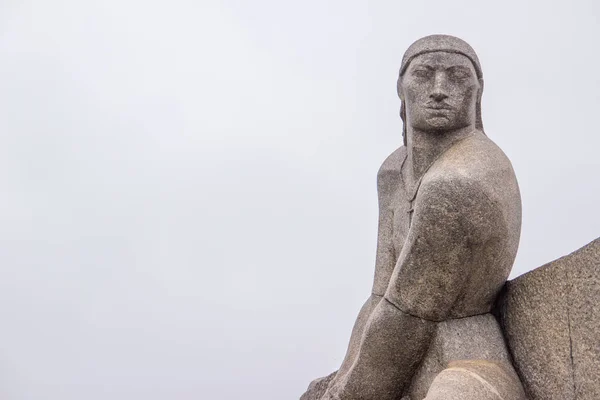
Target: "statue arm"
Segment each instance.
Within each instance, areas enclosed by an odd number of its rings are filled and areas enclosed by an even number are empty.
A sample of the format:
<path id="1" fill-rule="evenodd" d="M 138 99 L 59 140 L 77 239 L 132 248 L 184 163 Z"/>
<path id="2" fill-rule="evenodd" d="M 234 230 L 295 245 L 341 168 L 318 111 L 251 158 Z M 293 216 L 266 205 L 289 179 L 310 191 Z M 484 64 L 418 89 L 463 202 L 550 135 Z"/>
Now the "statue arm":
<path id="1" fill-rule="evenodd" d="M 330 398 L 393 400 L 407 388 L 411 379 L 429 346 L 434 333 L 437 321 L 443 321 L 449 316 L 453 306 L 463 293 L 464 289 L 472 274 L 482 273 L 473 269 L 472 259 L 480 244 L 488 240 L 497 217 L 496 208 L 480 185 L 465 178 L 459 178 L 429 183 L 417 196 L 412 224 L 406 241 L 399 257 L 383 300 L 379 302 L 366 323 L 354 363 L 343 377 L 336 377 L 335 386 L 330 387 Z"/>
<path id="2" fill-rule="evenodd" d="M 487 265 L 479 265 L 475 262 L 479 257 L 487 242 L 495 238 L 495 232 L 503 232 L 505 222 L 499 205 L 490 200 L 484 183 L 464 177 L 453 177 L 428 184 L 417 198 L 412 225 L 386 291 L 386 298 L 397 307 L 407 313 L 426 320 L 443 321 L 449 317 L 457 300 L 463 295 L 468 283 L 474 279 L 485 279 Z"/>
<path id="3" fill-rule="evenodd" d="M 382 299 L 388 285 L 394 266 L 394 247 L 392 241 L 392 214 L 390 203 L 400 180 L 400 166 L 405 148 L 401 147 L 388 156 L 379 169 L 377 176 L 377 186 L 379 209 L 378 233 L 375 272 L 372 294 L 367 299 L 359 312 L 352 330 L 351 335 L 345 357 L 338 371 L 325 378 L 317 379 L 311 383 L 308 390 L 303 397 L 303 399 L 321 398 L 323 389 L 329 385 L 335 386 L 338 379 L 342 379 L 354 363 L 361 341 L 365 327 L 370 316 L 375 308 Z"/>
<path id="4" fill-rule="evenodd" d="M 377 174 L 377 182 L 378 204 L 379 213 L 376 258 L 373 287 L 371 295 L 367 299 L 359 312 L 352 330 L 350 339 L 345 357 L 337 373 L 340 377 L 346 373 L 353 363 L 360 344 L 364 329 L 369 317 L 378 303 L 382 299 L 394 268 L 394 247 L 392 241 L 392 213 L 390 207 L 391 198 L 396 189 L 396 185 L 400 178 L 398 169 L 402 148 L 395 151 L 384 161 Z"/>

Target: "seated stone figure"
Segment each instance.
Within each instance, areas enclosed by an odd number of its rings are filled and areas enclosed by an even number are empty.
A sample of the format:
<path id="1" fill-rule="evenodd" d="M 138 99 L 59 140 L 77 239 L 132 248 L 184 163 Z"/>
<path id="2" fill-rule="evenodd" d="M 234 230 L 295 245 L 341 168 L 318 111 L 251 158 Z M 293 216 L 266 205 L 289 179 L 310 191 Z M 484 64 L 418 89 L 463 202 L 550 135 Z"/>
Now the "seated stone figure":
<path id="1" fill-rule="evenodd" d="M 525 398 L 522 386 L 513 368 L 497 321 L 489 312 L 512 267 L 519 241 L 521 221 L 521 202 L 517 182 L 510 162 L 504 154 L 484 133 L 481 119 L 482 70 L 474 50 L 465 42 L 452 36 L 432 35 L 421 39 L 411 45 L 403 57 L 397 88 L 401 103 L 404 144 L 385 160 L 378 174 L 379 226 L 375 274 L 372 293 L 359 313 L 345 358 L 337 373 L 313 382 L 302 400 L 390 400 L 491 399 L 520 400 Z"/>

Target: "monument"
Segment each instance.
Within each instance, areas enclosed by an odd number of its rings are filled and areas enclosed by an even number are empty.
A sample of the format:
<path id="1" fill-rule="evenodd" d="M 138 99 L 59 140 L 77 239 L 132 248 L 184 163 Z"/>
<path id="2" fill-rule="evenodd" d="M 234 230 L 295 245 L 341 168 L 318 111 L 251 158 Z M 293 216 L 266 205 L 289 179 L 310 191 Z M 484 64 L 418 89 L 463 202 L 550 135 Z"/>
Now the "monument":
<path id="1" fill-rule="evenodd" d="M 600 313 L 596 304 L 600 298 L 600 240 L 589 245 L 579 269 L 569 268 L 571 258 L 559 266 L 549 266 L 550 273 L 525 276 L 506 284 L 518 247 L 521 224 L 521 203 L 518 185 L 510 161 L 484 132 L 481 111 L 483 72 L 475 51 L 463 40 L 448 35 L 431 35 L 418 40 L 409 47 L 402 60 L 397 87 L 401 103 L 404 145 L 392 153 L 383 163 L 378 173 L 379 221 L 375 274 L 372 292 L 357 316 L 345 358 L 337 372 L 312 382 L 301 400 L 482 400 L 567 399 L 600 399 Z M 554 289 L 572 293 L 570 305 L 557 297 L 557 307 L 547 307 L 539 293 L 546 291 L 552 298 Z M 573 358 L 573 317 L 577 312 L 582 323 L 579 332 L 582 342 L 578 355 Z M 555 352 L 543 350 L 558 341 L 562 347 Z M 567 384 L 557 384 L 554 379 L 569 379 Z M 578 285 L 586 293 L 572 289 Z M 556 287 L 549 287 L 554 278 Z M 552 331 L 540 334 L 539 329 Z"/>

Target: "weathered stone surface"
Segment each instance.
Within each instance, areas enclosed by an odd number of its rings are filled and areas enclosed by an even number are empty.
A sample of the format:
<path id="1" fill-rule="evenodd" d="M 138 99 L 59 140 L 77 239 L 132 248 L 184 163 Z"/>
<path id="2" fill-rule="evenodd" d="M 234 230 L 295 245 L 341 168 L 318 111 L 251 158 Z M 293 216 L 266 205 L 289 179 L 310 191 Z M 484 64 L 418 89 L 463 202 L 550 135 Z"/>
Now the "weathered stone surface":
<path id="1" fill-rule="evenodd" d="M 561 261 L 567 273 L 571 289 L 568 295 L 570 331 L 571 336 L 574 386 L 577 400 L 600 399 L 600 238 L 579 251 Z"/>
<path id="2" fill-rule="evenodd" d="M 600 399 L 600 238 L 577 251 L 550 263 L 507 283 L 505 292 L 499 300 L 499 311 L 504 332 L 517 369 L 532 400 L 585 400 Z"/>
<path id="3" fill-rule="evenodd" d="M 507 297 L 503 304 L 502 323 L 505 334 L 518 371 L 523 379 L 528 392 L 533 399 L 574 399 L 570 354 L 568 312 L 566 304 L 567 282 L 564 271 L 559 268 L 547 268 L 543 267 L 507 283 Z"/>

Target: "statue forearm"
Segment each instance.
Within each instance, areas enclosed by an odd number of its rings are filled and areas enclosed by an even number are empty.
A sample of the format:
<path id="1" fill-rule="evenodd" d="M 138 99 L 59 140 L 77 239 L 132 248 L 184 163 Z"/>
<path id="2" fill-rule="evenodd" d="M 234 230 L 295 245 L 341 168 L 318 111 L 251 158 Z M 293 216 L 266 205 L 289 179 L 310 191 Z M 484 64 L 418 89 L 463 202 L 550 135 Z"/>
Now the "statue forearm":
<path id="1" fill-rule="evenodd" d="M 352 331 L 351 336 L 346 355 L 338 371 L 338 376 L 343 376 L 351 367 L 355 359 L 359 349 L 364 331 L 370 317 L 374 310 L 381 300 L 383 296 L 372 294 L 363 305 L 358 315 Z"/>
<path id="2" fill-rule="evenodd" d="M 361 342 L 362 337 L 369 318 L 383 297 L 375 294 L 372 294 L 363 305 L 358 315 L 352 331 L 347 351 L 344 359 L 339 369 L 328 376 L 317 379 L 311 382 L 307 391 L 301 398 L 301 400 L 321 400 L 326 390 L 330 385 L 334 386 L 337 380 L 341 380 L 344 376 L 351 368 L 356 358 Z"/>
<path id="3" fill-rule="evenodd" d="M 403 312 L 384 298 L 376 306 L 367 322 L 353 363 L 345 374 L 339 374 L 329 389 L 328 394 L 325 398 L 351 400 L 367 399 L 392 400 L 396 399 L 399 393 L 405 390 L 428 348 L 434 334 L 436 323 L 412 316 Z"/>

